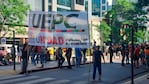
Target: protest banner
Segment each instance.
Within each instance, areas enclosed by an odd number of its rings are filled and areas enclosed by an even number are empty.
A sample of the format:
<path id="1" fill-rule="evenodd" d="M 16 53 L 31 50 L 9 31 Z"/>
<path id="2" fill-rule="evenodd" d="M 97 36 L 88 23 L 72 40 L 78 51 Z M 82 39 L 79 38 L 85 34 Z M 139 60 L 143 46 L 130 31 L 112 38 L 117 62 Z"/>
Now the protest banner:
<path id="1" fill-rule="evenodd" d="M 90 44 L 89 31 L 88 24 L 87 13 L 85 12 L 51 12 L 35 11 L 31 11 L 29 17 L 29 29 L 28 33 L 29 41 L 29 45 L 50 46 L 58 47 L 62 47 L 69 48 L 67 47 L 80 48 L 89 48 Z"/>

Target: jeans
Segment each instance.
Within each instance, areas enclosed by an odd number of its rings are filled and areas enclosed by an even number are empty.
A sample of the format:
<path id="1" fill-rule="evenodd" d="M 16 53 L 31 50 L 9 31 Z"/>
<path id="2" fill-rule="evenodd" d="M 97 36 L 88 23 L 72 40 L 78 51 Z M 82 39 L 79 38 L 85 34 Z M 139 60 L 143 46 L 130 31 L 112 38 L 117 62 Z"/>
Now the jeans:
<path id="1" fill-rule="evenodd" d="M 38 64 L 39 60 L 42 65 L 43 63 L 43 54 L 41 53 L 37 53 L 37 57 L 36 58 Z"/>
<path id="2" fill-rule="evenodd" d="M 58 67 L 61 68 L 63 63 L 64 63 L 65 59 L 62 55 L 59 59 L 58 57 Z"/>
<path id="3" fill-rule="evenodd" d="M 76 57 L 76 65 L 79 66 L 80 66 L 82 58 L 83 57 Z"/>
<path id="4" fill-rule="evenodd" d="M 27 72 L 27 62 L 28 64 L 27 59 L 23 59 L 22 62 L 22 72 L 25 73 Z"/>
<path id="5" fill-rule="evenodd" d="M 32 64 L 36 65 L 35 58 L 35 53 L 33 52 L 30 53 L 31 57 L 31 60 Z"/>
<path id="6" fill-rule="evenodd" d="M 94 61 L 93 66 L 93 80 L 95 80 L 96 76 L 96 69 L 98 69 L 98 73 L 100 77 L 101 73 L 101 63 L 95 63 Z"/>

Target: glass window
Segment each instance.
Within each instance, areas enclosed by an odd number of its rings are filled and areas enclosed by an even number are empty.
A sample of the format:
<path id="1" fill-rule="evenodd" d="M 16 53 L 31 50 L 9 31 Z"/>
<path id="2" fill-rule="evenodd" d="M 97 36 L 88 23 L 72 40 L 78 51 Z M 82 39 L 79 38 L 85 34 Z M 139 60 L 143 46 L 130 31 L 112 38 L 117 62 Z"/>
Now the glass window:
<path id="1" fill-rule="evenodd" d="M 76 4 L 84 5 L 84 0 L 76 0 Z"/>
<path id="2" fill-rule="evenodd" d="M 48 2 L 52 3 L 52 0 L 48 0 Z"/>
<path id="3" fill-rule="evenodd" d="M 66 6 L 70 7 L 71 4 L 69 3 L 71 3 L 70 0 L 57 0 L 57 4 Z"/>
<path id="4" fill-rule="evenodd" d="M 106 2 L 106 0 L 102 0 L 102 4 L 105 4 Z"/>
<path id="5" fill-rule="evenodd" d="M 69 11 L 69 10 L 61 8 L 57 8 L 57 11 Z"/>
<path id="6" fill-rule="evenodd" d="M 106 7 L 104 6 L 102 6 L 102 10 L 106 10 Z"/>
<path id="7" fill-rule="evenodd" d="M 48 6 L 48 11 L 51 11 L 52 9 L 52 7 L 50 6 Z"/>
<path id="8" fill-rule="evenodd" d="M 85 1 L 85 9 L 87 12 L 88 8 L 88 1 Z"/>
<path id="9" fill-rule="evenodd" d="M 100 0 L 92 0 L 92 15 L 96 15 L 100 16 Z"/>

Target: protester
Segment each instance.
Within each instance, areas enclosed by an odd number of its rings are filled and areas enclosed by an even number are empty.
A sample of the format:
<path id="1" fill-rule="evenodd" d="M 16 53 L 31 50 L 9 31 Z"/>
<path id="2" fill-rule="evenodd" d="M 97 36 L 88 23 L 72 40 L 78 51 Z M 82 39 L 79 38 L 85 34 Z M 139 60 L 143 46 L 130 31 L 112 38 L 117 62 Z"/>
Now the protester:
<path id="1" fill-rule="evenodd" d="M 80 67 L 82 58 L 81 49 L 79 48 L 75 48 L 75 52 L 76 60 L 76 66 L 79 67 Z"/>
<path id="2" fill-rule="evenodd" d="M 36 61 L 35 58 L 37 49 L 36 46 L 31 46 L 30 54 L 31 58 L 31 60 L 32 64 L 36 65 Z"/>
<path id="3" fill-rule="evenodd" d="M 126 56 L 126 64 L 129 64 L 129 46 L 127 45 L 125 50 Z"/>
<path id="4" fill-rule="evenodd" d="M 62 57 L 63 53 L 61 48 L 57 48 L 55 55 L 56 55 L 58 62 L 58 67 L 61 68 L 62 68 L 62 64 L 63 64 L 65 60 L 63 56 Z"/>
<path id="5" fill-rule="evenodd" d="M 124 61 L 126 56 L 126 47 L 123 43 L 122 46 L 121 51 L 122 59 L 121 65 L 124 66 L 125 65 Z"/>
<path id="6" fill-rule="evenodd" d="M 43 47 L 41 46 L 37 46 L 37 60 L 36 58 L 37 62 L 37 67 L 43 67 Z M 39 62 L 40 60 L 40 64 Z"/>
<path id="7" fill-rule="evenodd" d="M 101 50 L 98 49 L 101 47 L 97 46 L 95 51 L 93 53 L 93 80 L 95 80 L 96 76 L 96 70 L 98 67 L 99 80 L 101 80 L 101 55 L 103 57 L 104 63 L 105 61 L 104 56 Z"/>
<path id="8" fill-rule="evenodd" d="M 96 49 L 96 41 L 94 39 L 93 48 L 93 53 Z"/>
<path id="9" fill-rule="evenodd" d="M 113 54 L 114 52 L 112 44 L 111 43 L 108 50 L 110 54 L 110 63 L 113 63 Z"/>
<path id="10" fill-rule="evenodd" d="M 135 48 L 134 52 L 134 56 L 135 66 L 137 68 L 139 68 L 139 63 L 140 51 L 140 46 L 138 44 Z"/>
<path id="11" fill-rule="evenodd" d="M 22 56 L 22 70 L 21 74 L 27 73 L 27 68 L 28 62 L 28 58 L 29 50 L 28 52 L 29 47 L 28 43 L 28 39 L 25 39 L 25 44 L 23 45 Z"/>
<path id="12" fill-rule="evenodd" d="M 147 45 L 145 49 L 144 49 L 146 61 L 146 65 L 148 70 L 149 70 L 149 45 Z M 148 73 L 147 79 L 149 79 L 149 75 Z"/>
<path id="13" fill-rule="evenodd" d="M 17 58 L 18 62 L 21 62 L 22 51 L 20 45 L 18 45 L 17 48 Z"/>
<path id="14" fill-rule="evenodd" d="M 71 69 L 72 68 L 71 65 L 70 58 L 71 60 L 72 52 L 72 48 L 67 48 L 66 50 L 66 54 L 65 55 L 67 59 L 68 64 L 68 68 Z"/>
<path id="15" fill-rule="evenodd" d="M 144 51 L 145 53 L 146 63 L 148 69 L 149 67 L 149 45 L 147 45 Z"/>
<path id="16" fill-rule="evenodd" d="M 82 48 L 84 49 L 80 49 L 82 50 L 83 58 L 83 64 L 85 64 L 87 60 L 86 55 L 87 48 Z"/>

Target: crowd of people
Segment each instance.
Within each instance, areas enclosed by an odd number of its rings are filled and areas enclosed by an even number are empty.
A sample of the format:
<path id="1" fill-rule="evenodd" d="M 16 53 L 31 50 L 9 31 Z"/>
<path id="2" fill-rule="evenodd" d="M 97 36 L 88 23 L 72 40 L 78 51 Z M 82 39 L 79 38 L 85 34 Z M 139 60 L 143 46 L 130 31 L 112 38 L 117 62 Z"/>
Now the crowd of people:
<path id="1" fill-rule="evenodd" d="M 101 58 L 102 56 L 105 63 L 104 55 L 103 54 L 104 52 L 106 56 L 108 56 L 107 53 L 109 53 L 109 59 L 110 57 L 109 63 L 113 63 L 114 52 L 115 53 L 117 54 L 115 55 L 121 57 L 121 65 L 124 66 L 127 64 L 130 64 L 131 60 L 133 63 L 135 68 L 137 69 L 141 66 L 145 66 L 147 70 L 148 69 L 149 71 L 149 44 L 145 43 L 132 45 L 130 44 L 118 44 L 114 45 L 110 44 L 107 48 L 101 49 L 100 50 L 98 45 L 96 45 L 96 41 L 94 41 L 93 50 L 93 59 L 94 57 L 93 64 L 93 80 L 95 80 L 96 76 L 96 68 L 98 68 L 98 76 L 100 81 L 101 79 Z M 132 55 L 132 51 L 133 49 L 133 53 Z M 148 79 L 149 77 L 149 76 L 147 77 Z"/>
<path id="2" fill-rule="evenodd" d="M 144 44 L 146 43 L 133 45 L 129 44 L 118 44 L 114 45 L 112 44 L 106 47 L 101 47 L 98 45 L 96 45 L 96 41 L 94 41 L 93 44 L 92 51 L 91 49 L 91 54 L 93 58 L 93 80 L 95 80 L 96 68 L 98 68 L 99 76 L 99 81 L 101 78 L 101 66 L 102 60 L 101 62 L 101 57 L 103 57 L 103 61 L 105 64 L 105 60 L 104 58 L 105 56 L 109 56 L 109 63 L 113 63 L 114 54 L 115 52 L 117 57 L 118 55 L 121 59 L 121 65 L 124 66 L 127 64 L 129 64 L 133 56 L 133 59 L 134 66 L 137 70 L 141 64 L 142 65 L 149 67 L 149 44 Z M 43 64 L 50 60 L 50 56 L 49 51 L 46 47 L 40 46 L 30 46 L 28 45 L 28 41 L 26 38 L 26 43 L 24 44 L 22 48 L 19 46 L 17 48 L 17 60 L 19 60 L 19 62 L 22 62 L 22 73 L 25 73 L 26 71 L 27 66 L 29 58 L 31 59 L 31 63 L 36 66 L 40 63 L 40 67 L 43 67 Z M 75 60 L 76 64 L 74 64 L 78 67 L 80 67 L 81 64 L 86 62 L 87 61 L 86 56 L 87 48 L 73 48 L 75 49 L 69 48 L 63 48 L 57 47 L 59 48 L 55 48 L 54 55 L 57 61 L 57 66 L 60 68 L 62 68 L 64 61 L 67 60 L 68 64 L 68 69 L 72 69 L 72 61 L 71 63 L 72 58 L 72 54 L 76 55 L 75 56 Z M 8 65 L 10 62 L 9 58 L 10 59 L 12 59 L 12 53 L 7 53 L 1 50 L 0 51 L 0 65 Z M 132 57 L 132 47 L 133 47 L 134 52 Z M 75 53 L 72 53 L 74 49 Z"/>

